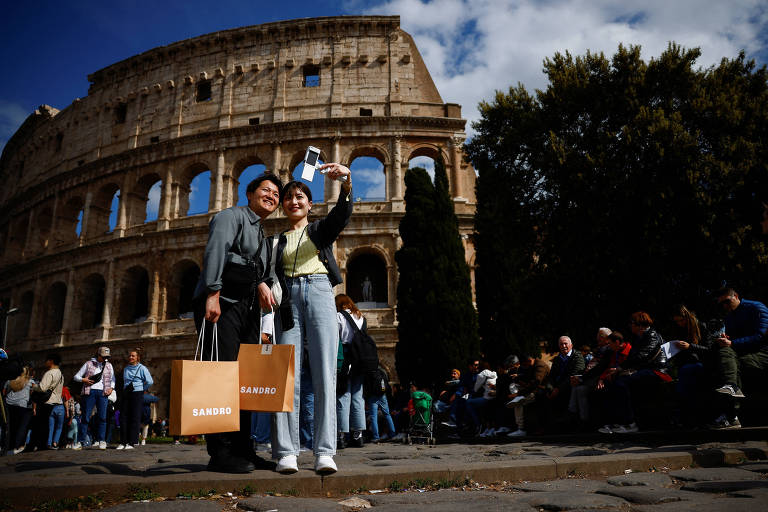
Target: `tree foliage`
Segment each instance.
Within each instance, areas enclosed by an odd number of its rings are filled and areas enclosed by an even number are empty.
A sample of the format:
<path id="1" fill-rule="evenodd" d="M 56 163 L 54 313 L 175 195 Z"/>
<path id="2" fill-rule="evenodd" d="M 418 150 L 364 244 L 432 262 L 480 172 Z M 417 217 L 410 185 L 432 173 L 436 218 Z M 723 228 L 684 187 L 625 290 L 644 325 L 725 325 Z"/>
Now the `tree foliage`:
<path id="1" fill-rule="evenodd" d="M 686 302 L 705 316 L 712 312 L 707 292 L 725 280 L 736 285 L 745 295 L 766 299 L 768 243 L 759 222 L 768 201 L 768 73 L 741 54 L 707 70 L 694 67 L 700 51 L 671 44 L 659 58 L 642 61 L 639 47 L 620 47 L 612 59 L 592 53 L 577 57 L 559 53 L 544 62 L 548 88 L 531 95 L 520 85 L 480 105 L 481 119 L 474 126 L 478 134 L 465 148 L 479 173 L 477 185 L 476 245 L 477 251 L 476 288 L 483 346 L 495 345 L 500 351 L 527 350 L 536 338 L 550 339 L 568 332 L 581 336 L 575 343 L 589 342 L 600 325 L 626 330 L 627 313 L 642 307 L 663 320 L 671 303 Z"/>
<path id="2" fill-rule="evenodd" d="M 460 366 L 470 357 L 476 357 L 478 345 L 477 315 L 472 303 L 470 276 L 448 187 L 448 180 L 442 161 L 435 161 L 435 180 L 434 185 L 423 168 L 408 169 L 405 176 L 406 189 L 405 193 L 406 211 L 400 223 L 402 246 L 395 255 L 399 273 L 397 290 L 398 342 L 396 349 L 396 366 L 401 382 L 417 382 L 432 383 L 444 378 L 448 369 Z"/>

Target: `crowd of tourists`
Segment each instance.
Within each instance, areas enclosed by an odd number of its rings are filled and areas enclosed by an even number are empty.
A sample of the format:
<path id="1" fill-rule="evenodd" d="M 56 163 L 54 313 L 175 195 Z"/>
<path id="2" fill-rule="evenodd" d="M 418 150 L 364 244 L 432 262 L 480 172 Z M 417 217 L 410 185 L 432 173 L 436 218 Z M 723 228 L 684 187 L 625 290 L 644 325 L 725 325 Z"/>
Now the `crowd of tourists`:
<path id="1" fill-rule="evenodd" d="M 151 405 L 159 399 L 148 391 L 154 381 L 147 367 L 140 362 L 140 349 L 129 350 L 122 374 L 117 376 L 110 358 L 110 347 L 102 346 L 70 379 L 66 378 L 60 368 L 61 358 L 57 352 L 45 355 L 45 373 L 36 381 L 34 368 L 29 365 L 22 366 L 20 375 L 6 381 L 2 389 L 7 413 L 6 447 L 11 454 L 44 450 L 70 449 L 77 450 L 87 447 L 104 450 L 113 439 L 117 442 L 117 449 L 131 449 L 146 442 L 151 424 Z"/>
<path id="2" fill-rule="evenodd" d="M 684 305 L 676 306 L 671 315 L 671 328 L 661 334 L 648 312 L 638 311 L 630 315 L 627 333 L 607 327 L 598 328 L 594 350 L 583 344 L 578 350 L 569 336 L 561 336 L 558 341 L 558 352 L 550 357 L 534 354 L 515 354 L 496 364 L 480 359 L 471 360 L 466 370 L 452 369 L 447 381 L 436 391 L 435 411 L 442 415 L 440 425 L 476 437 L 505 436 L 512 438 L 542 433 L 598 430 L 603 433 L 631 433 L 639 430 L 637 415 L 646 409 L 656 415 L 656 426 L 694 428 L 740 428 L 738 414 L 740 403 L 753 393 L 761 394 L 768 371 L 768 309 L 763 303 L 741 298 L 734 288 L 724 288 L 715 293 L 724 318 L 704 323 Z"/>

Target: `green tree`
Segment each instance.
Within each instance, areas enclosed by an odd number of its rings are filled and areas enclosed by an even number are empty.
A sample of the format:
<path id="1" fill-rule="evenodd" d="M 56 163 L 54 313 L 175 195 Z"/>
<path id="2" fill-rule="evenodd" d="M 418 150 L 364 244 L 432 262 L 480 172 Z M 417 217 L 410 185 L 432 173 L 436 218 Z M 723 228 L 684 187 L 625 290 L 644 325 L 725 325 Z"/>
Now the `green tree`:
<path id="1" fill-rule="evenodd" d="M 396 349 L 396 367 L 401 381 L 432 383 L 444 378 L 448 369 L 459 366 L 470 357 L 476 357 L 478 346 L 477 315 L 472 303 L 469 269 L 465 261 L 464 249 L 458 231 L 458 224 L 448 190 L 448 181 L 442 160 L 436 160 L 435 165 L 435 181 L 434 186 L 423 168 L 409 169 L 405 176 L 405 190 L 406 212 L 400 223 L 402 246 L 396 253 L 399 275 L 397 291 L 398 336 L 399 340 Z"/>
<path id="2" fill-rule="evenodd" d="M 768 248 L 759 224 L 767 192 L 768 78 L 765 67 L 758 69 L 742 55 L 705 70 L 694 67 L 700 51 L 671 44 L 659 58 L 643 62 L 639 47 L 620 47 L 612 59 L 592 52 L 580 57 L 558 54 L 543 63 L 549 82 L 546 89 L 531 95 L 521 86 L 497 94 L 493 102 L 480 104 L 482 119 L 474 125 L 478 134 L 465 149 L 478 170 L 476 231 L 477 251 L 476 287 L 483 343 L 487 336 L 506 337 L 507 344 L 523 346 L 530 336 L 550 339 L 567 332 L 578 335 L 577 343 L 591 340 L 600 324 L 626 330 L 626 314 L 639 307 L 663 318 L 669 305 L 680 300 L 698 308 L 700 316 L 710 314 L 708 291 L 726 279 L 751 296 L 765 296 Z"/>

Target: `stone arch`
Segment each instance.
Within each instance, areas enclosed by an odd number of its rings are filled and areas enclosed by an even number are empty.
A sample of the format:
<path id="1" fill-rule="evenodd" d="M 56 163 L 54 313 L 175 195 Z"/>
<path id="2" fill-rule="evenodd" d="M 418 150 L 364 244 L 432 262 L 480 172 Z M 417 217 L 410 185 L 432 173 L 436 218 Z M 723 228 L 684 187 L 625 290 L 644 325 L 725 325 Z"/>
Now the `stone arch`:
<path id="1" fill-rule="evenodd" d="M 342 161 L 355 173 L 354 181 L 356 185 L 355 200 L 368 201 L 384 201 L 390 198 L 388 169 L 390 168 L 390 160 L 387 150 L 377 145 L 365 145 L 353 149 Z M 380 169 L 370 165 L 370 162 L 365 162 L 356 167 L 356 162 L 360 162 L 360 159 L 373 159 L 381 165 Z"/>
<path id="2" fill-rule="evenodd" d="M 127 226 L 139 225 L 157 219 L 157 209 L 150 213 L 147 206 L 150 206 L 149 197 L 150 190 L 162 190 L 162 179 L 159 174 L 153 172 L 142 175 L 132 189 L 126 196 L 126 204 Z M 152 204 L 153 209 L 159 206 L 159 194 L 156 202 Z M 159 189 L 156 185 L 160 183 Z M 149 219 L 154 215 L 154 219 Z"/>
<path id="3" fill-rule="evenodd" d="M 231 180 L 230 194 L 231 200 L 231 205 L 246 204 L 241 201 L 241 190 L 243 197 L 248 183 L 255 177 L 250 171 L 244 180 L 242 175 L 253 166 L 264 167 L 255 175 L 259 175 L 263 172 L 269 171 L 267 165 L 263 159 L 257 155 L 250 155 L 238 160 L 233 166 Z"/>
<path id="4" fill-rule="evenodd" d="M 26 290 L 21 296 L 18 307 L 19 309 L 18 313 L 12 317 L 14 322 L 12 331 L 13 333 L 13 340 L 17 342 L 22 340 L 28 337 L 30 328 L 32 311 L 34 304 L 34 292 L 31 290 Z"/>
<path id="5" fill-rule="evenodd" d="M 82 330 L 95 328 L 101 325 L 103 321 L 103 313 L 105 301 L 105 297 L 106 285 L 104 277 L 98 273 L 92 273 L 85 278 L 78 290 L 76 301 L 80 316 L 79 328 Z"/>
<path id="6" fill-rule="evenodd" d="M 448 153 L 445 148 L 436 144 L 428 143 L 419 144 L 413 145 L 409 154 L 403 158 L 403 162 L 408 162 L 413 159 L 420 156 L 425 156 L 437 160 L 438 157 L 442 157 L 445 165 L 447 166 L 450 161 Z"/>
<path id="7" fill-rule="evenodd" d="M 204 162 L 197 162 L 188 166 L 179 176 L 177 192 L 178 196 L 176 213 L 178 217 L 184 217 L 190 214 L 190 198 L 192 191 L 192 182 L 201 174 L 209 172 L 209 179 L 207 184 L 208 196 L 207 202 L 208 208 L 205 213 L 210 210 L 211 200 L 211 195 L 213 191 L 211 184 L 213 177 L 212 167 Z"/>
<path id="8" fill-rule="evenodd" d="M 389 284 L 388 259 L 386 254 L 374 247 L 362 247 L 354 251 L 346 260 L 346 293 L 362 308 L 388 307 L 389 299 Z"/>
<path id="9" fill-rule="evenodd" d="M 168 281 L 167 298 L 166 319 L 170 320 L 180 318 L 192 318 L 193 307 L 192 302 L 195 289 L 200 273 L 200 268 L 196 262 L 188 259 L 183 259 L 175 264 L 171 270 L 170 277 Z"/>
<path id="10" fill-rule="evenodd" d="M 143 322 L 148 317 L 150 300 L 149 293 L 149 273 L 143 266 L 135 265 L 126 270 L 120 284 L 120 295 L 118 315 L 118 324 L 127 324 Z"/>
<path id="11" fill-rule="evenodd" d="M 94 196 L 89 208 L 88 224 L 86 227 L 86 237 L 93 237 L 102 235 L 111 232 L 115 225 L 110 225 L 110 218 L 118 211 L 112 212 L 113 199 L 120 196 L 120 187 L 114 183 L 109 183 L 102 186 Z"/>
<path id="12" fill-rule="evenodd" d="M 71 242 L 77 239 L 79 235 L 78 230 L 78 226 L 82 219 L 83 214 L 84 200 L 79 195 L 71 198 L 60 207 L 57 216 L 56 229 L 55 235 L 58 244 Z"/>
<path id="13" fill-rule="evenodd" d="M 67 291 L 67 287 L 65 283 L 58 281 L 52 284 L 46 295 L 44 308 L 42 308 L 42 315 L 41 322 L 42 330 L 41 334 L 48 335 L 61 331 L 63 325 L 64 313 Z"/>

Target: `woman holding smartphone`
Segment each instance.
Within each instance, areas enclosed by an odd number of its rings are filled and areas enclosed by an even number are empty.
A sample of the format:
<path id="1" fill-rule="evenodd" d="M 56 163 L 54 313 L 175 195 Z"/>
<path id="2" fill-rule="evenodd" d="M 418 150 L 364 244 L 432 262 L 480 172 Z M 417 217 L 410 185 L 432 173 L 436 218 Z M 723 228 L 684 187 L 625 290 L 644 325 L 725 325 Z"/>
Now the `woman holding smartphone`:
<path id="1" fill-rule="evenodd" d="M 353 207 L 351 195 L 351 174 L 348 168 L 337 163 L 329 163 L 318 167 L 328 178 L 341 180 L 340 192 L 335 206 L 324 218 L 309 222 L 308 217 L 312 204 L 311 190 L 304 183 L 293 180 L 284 186 L 281 195 L 281 205 L 292 228 L 280 234 L 275 254 L 275 272 L 283 290 L 283 296 L 276 324 L 278 344 L 292 344 L 295 348 L 295 374 L 300 375 L 304 348 L 303 339 L 307 339 L 308 360 L 311 370 L 314 393 L 314 425 L 313 446 L 316 473 L 326 474 L 338 471 L 333 458 L 336 451 L 336 364 L 339 338 L 333 287 L 343 282 L 333 252 L 333 243 L 349 221 Z M 299 435 L 300 383 L 298 378 L 295 383 L 293 412 L 273 414 L 273 457 L 278 460 L 276 471 L 286 474 L 298 472 L 297 459 L 300 447 Z M 272 244 L 264 244 L 271 250 Z"/>

